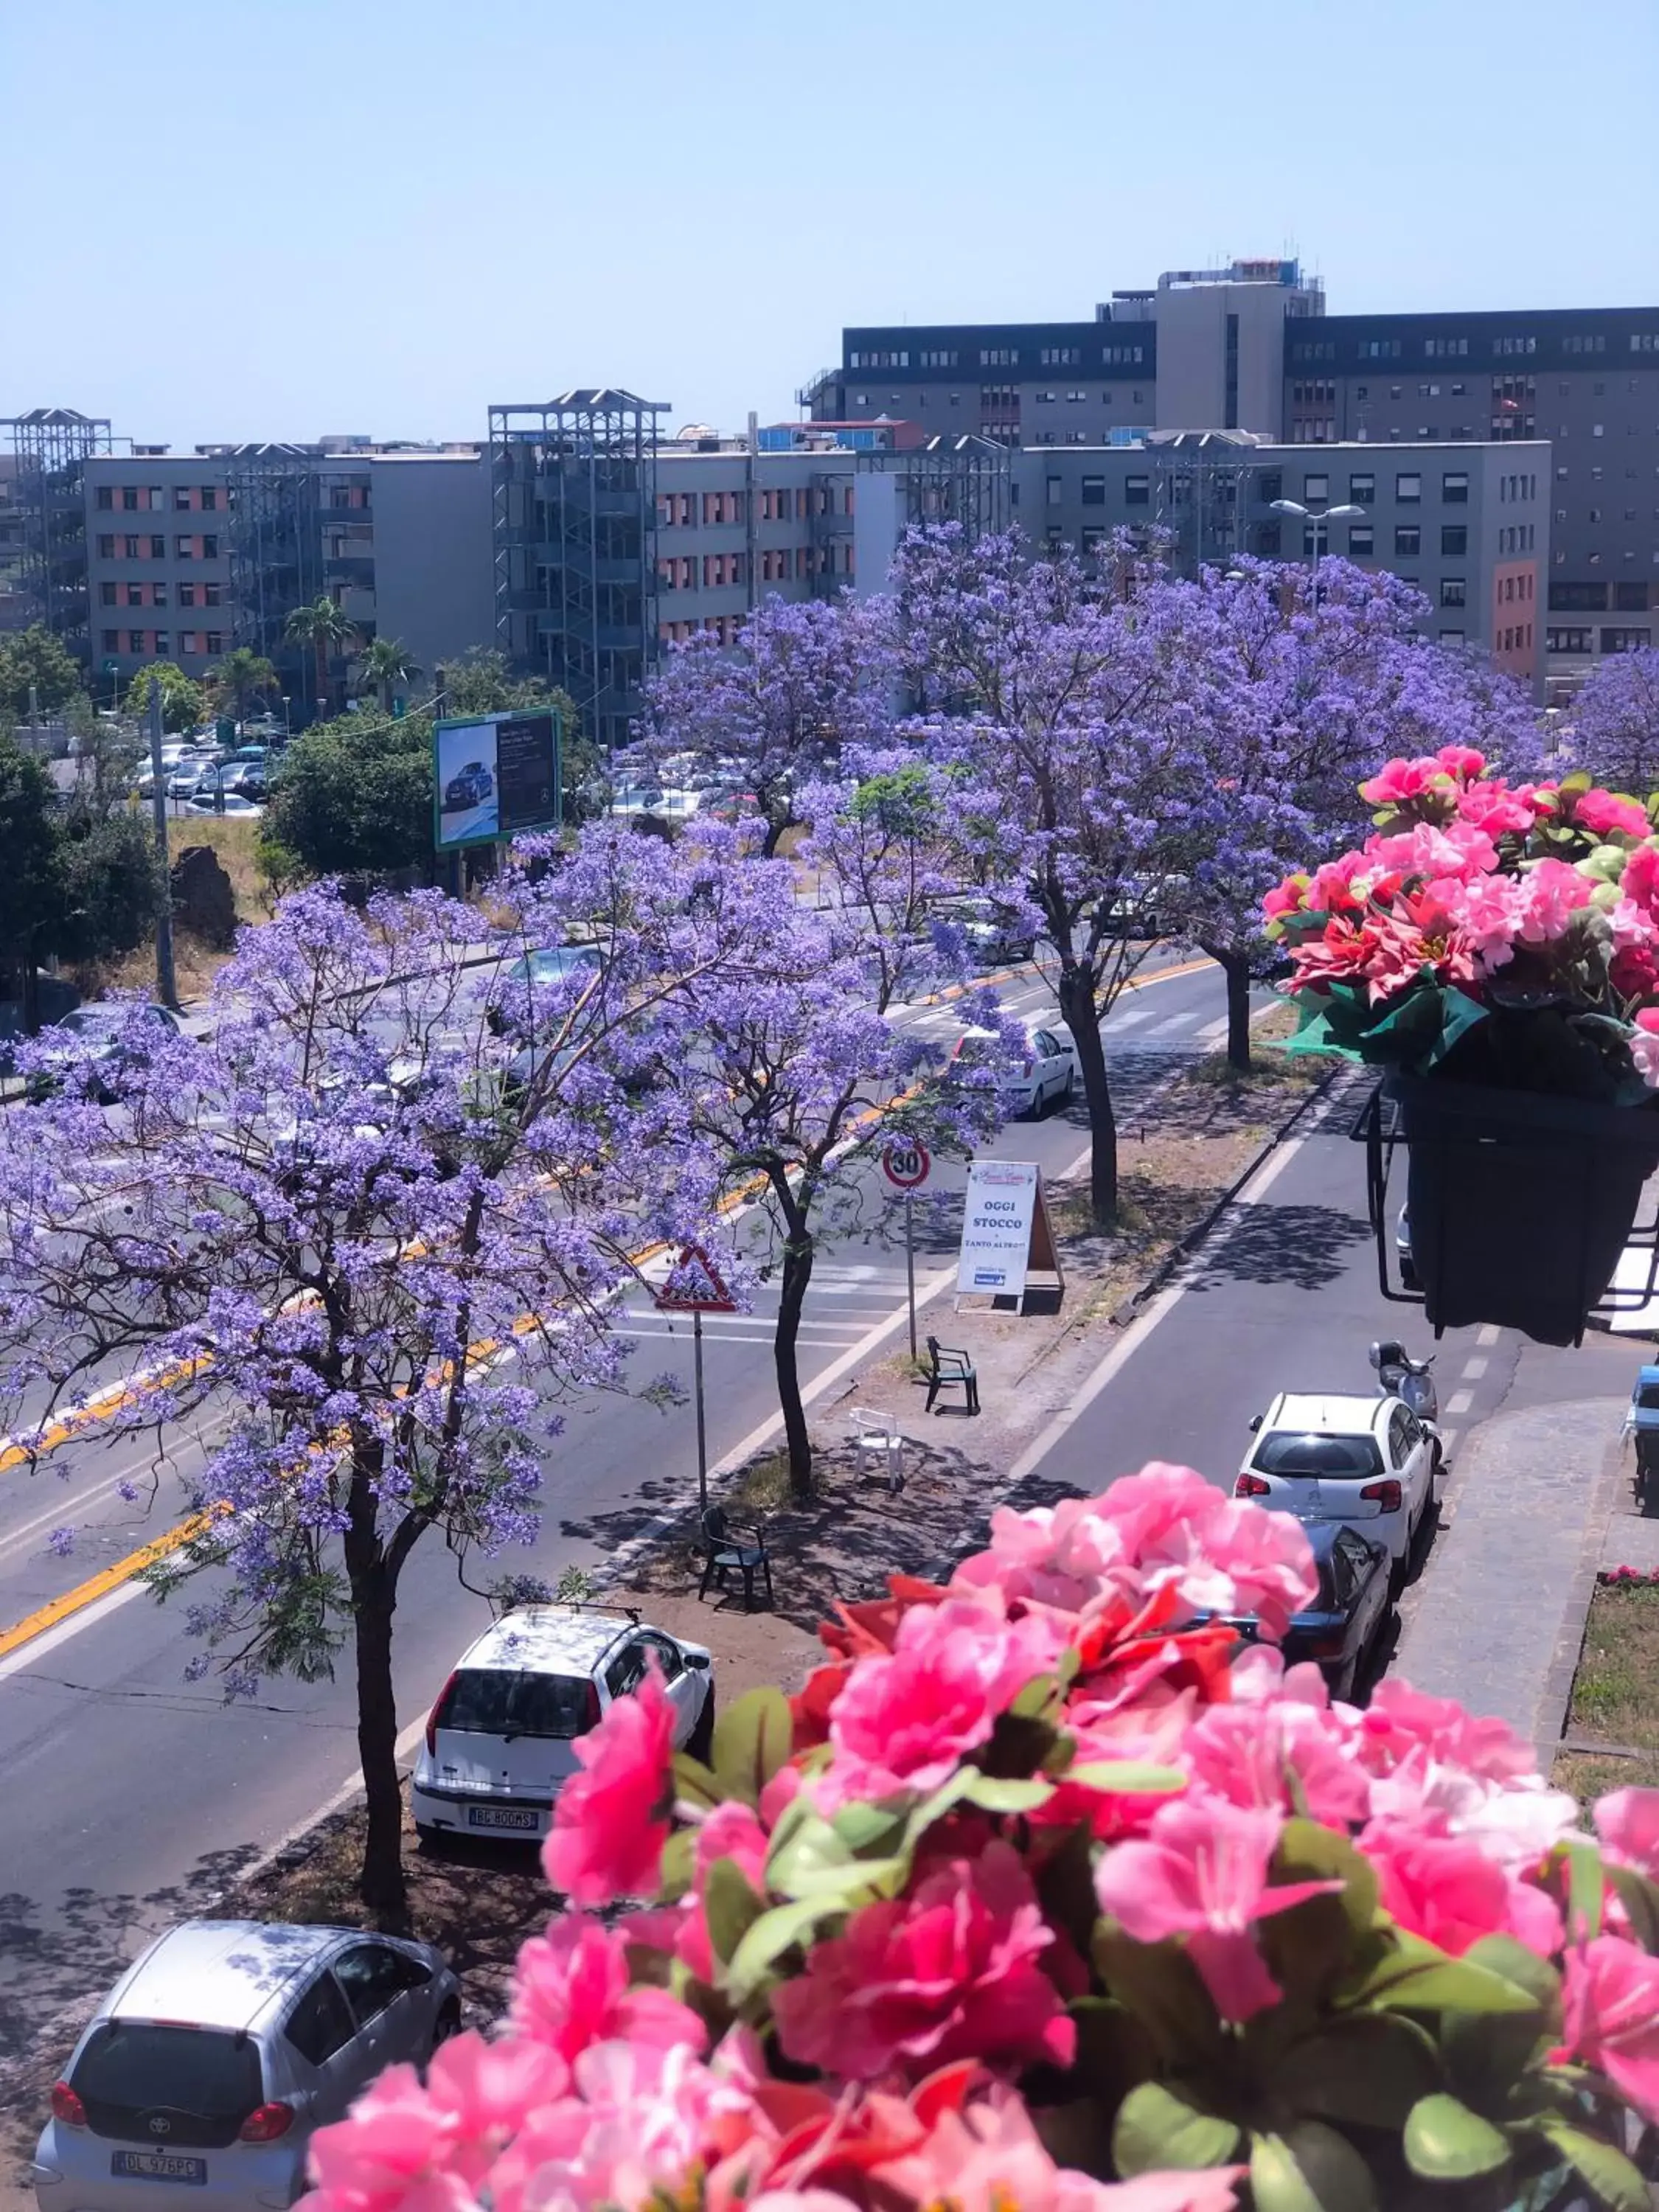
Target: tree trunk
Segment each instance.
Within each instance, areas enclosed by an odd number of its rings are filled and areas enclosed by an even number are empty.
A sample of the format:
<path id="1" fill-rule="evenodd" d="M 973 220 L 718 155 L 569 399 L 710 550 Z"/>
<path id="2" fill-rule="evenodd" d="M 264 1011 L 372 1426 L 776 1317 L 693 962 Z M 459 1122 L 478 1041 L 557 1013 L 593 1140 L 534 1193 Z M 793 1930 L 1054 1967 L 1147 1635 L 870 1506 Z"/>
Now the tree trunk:
<path id="1" fill-rule="evenodd" d="M 316 671 L 316 714 L 319 720 L 326 719 L 326 699 L 328 683 L 328 652 L 325 641 L 319 637 L 315 649 Z"/>
<path id="2" fill-rule="evenodd" d="M 812 1458 L 798 1370 L 798 1338 L 804 1302 L 813 1267 L 814 1249 L 811 1236 L 802 1231 L 798 1241 L 793 1234 L 785 1247 L 779 1307 L 775 1337 L 775 1366 L 787 1449 L 792 1497 L 799 1504 L 811 1501 Z"/>
<path id="3" fill-rule="evenodd" d="M 1118 1202 L 1117 1128 L 1091 976 L 1085 969 L 1071 965 L 1061 969 L 1058 994 L 1060 1014 L 1076 1043 L 1091 1131 L 1091 1193 L 1093 1224 L 1099 1229 L 1111 1228 L 1115 1223 Z"/>
<path id="4" fill-rule="evenodd" d="M 407 1926 L 407 1902 L 402 1858 L 403 1797 L 396 1757 L 398 1719 L 392 1664 L 392 1620 L 396 1601 L 396 1577 L 387 1564 L 377 1525 L 376 1482 L 379 1474 L 376 1448 L 359 1445 L 343 1547 L 354 1613 L 358 1744 L 367 1805 L 367 1825 L 360 1884 L 360 1896 L 389 1932 Z"/>
<path id="5" fill-rule="evenodd" d="M 1250 993 L 1251 979 L 1249 957 L 1236 951 L 1206 946 L 1202 947 L 1222 969 L 1225 983 L 1227 1024 L 1226 1056 L 1231 1067 L 1248 1073 L 1251 1066 Z"/>

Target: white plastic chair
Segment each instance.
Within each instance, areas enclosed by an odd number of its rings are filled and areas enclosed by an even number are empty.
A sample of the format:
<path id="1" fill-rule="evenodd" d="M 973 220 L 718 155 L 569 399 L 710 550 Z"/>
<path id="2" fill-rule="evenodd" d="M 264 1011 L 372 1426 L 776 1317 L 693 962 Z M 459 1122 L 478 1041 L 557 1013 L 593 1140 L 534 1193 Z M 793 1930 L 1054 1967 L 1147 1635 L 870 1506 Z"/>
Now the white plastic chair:
<path id="1" fill-rule="evenodd" d="M 890 1493 L 896 1495 L 903 1485 L 903 1443 L 895 1417 L 868 1408 L 854 1406 L 851 1410 L 860 1476 L 872 1471 L 885 1480 Z"/>

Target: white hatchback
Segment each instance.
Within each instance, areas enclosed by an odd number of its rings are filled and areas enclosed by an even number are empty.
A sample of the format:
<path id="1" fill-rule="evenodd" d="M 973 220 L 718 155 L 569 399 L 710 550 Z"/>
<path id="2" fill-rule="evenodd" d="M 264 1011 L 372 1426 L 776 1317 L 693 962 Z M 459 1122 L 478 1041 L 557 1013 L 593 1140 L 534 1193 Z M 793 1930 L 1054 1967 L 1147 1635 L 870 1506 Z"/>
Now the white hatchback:
<path id="1" fill-rule="evenodd" d="M 1023 1059 L 1007 1059 L 998 1078 L 998 1096 L 1005 1116 L 1038 1119 L 1051 1104 L 1067 1105 L 1073 1100 L 1080 1076 L 1075 1045 L 1066 1029 L 1058 1024 L 1049 1026 L 1026 1025 Z M 991 1030 L 973 1027 L 958 1040 L 952 1059 L 958 1066 L 1000 1058 L 1000 1048 Z"/>
<path id="2" fill-rule="evenodd" d="M 674 1745 L 702 1754 L 712 1734 L 715 1701 L 710 1652 L 621 1613 L 550 1604 L 523 1607 L 501 1617 L 464 1653 L 433 1706 L 411 1781 L 411 1812 L 417 1833 L 428 1844 L 447 1835 L 544 1836 L 550 1826 L 554 1799 L 577 1767 L 574 1746 L 616 1699 L 634 1690 L 654 1661 L 675 1712 Z"/>
<path id="3" fill-rule="evenodd" d="M 1253 1443 L 1234 1485 L 1234 1495 L 1314 1522 L 1336 1522 L 1354 1527 L 1389 1550 L 1394 1587 L 1400 1588 L 1407 1571 L 1413 1543 L 1438 1500 L 1442 1479 L 1439 1441 L 1397 1397 L 1284 1393 L 1276 1397 L 1255 1425 Z"/>

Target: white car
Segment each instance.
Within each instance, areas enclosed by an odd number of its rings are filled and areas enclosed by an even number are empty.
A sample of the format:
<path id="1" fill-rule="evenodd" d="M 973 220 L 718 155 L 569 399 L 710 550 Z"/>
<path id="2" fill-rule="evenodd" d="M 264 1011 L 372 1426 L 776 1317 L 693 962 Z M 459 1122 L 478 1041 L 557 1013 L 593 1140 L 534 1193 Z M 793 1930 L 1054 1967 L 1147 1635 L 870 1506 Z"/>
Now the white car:
<path id="1" fill-rule="evenodd" d="M 1395 1589 L 1404 1582 L 1413 1541 L 1438 1501 L 1443 1478 L 1440 1442 L 1397 1397 L 1285 1393 L 1278 1395 L 1254 1426 L 1254 1441 L 1234 1484 L 1234 1495 L 1314 1522 L 1336 1522 L 1353 1527 L 1389 1549 Z"/>
<path id="2" fill-rule="evenodd" d="M 411 1782 L 411 1813 L 418 1836 L 429 1844 L 446 1834 L 544 1836 L 550 1826 L 553 1803 L 563 1784 L 577 1769 L 574 1746 L 616 1699 L 633 1690 L 654 1660 L 675 1711 L 675 1746 L 701 1754 L 712 1735 L 714 1696 L 710 1652 L 618 1613 L 550 1604 L 528 1606 L 506 1613 L 465 1651 L 434 1704 Z"/>
<path id="3" fill-rule="evenodd" d="M 305 2188 L 311 2139 L 317 2128 L 339 2121 L 368 2084 L 398 2060 L 422 2065 L 462 2022 L 458 1980 L 439 1951 L 422 1942 L 337 1928 L 205 1920 L 184 1923 L 152 1942 L 100 2005 L 51 2095 L 52 2116 L 40 2139 L 30 2173 L 40 2212 L 247 2212 L 291 2205 Z"/>
<path id="4" fill-rule="evenodd" d="M 206 817 L 217 815 L 240 819 L 260 819 L 265 811 L 264 806 L 228 788 L 219 793 L 198 784 L 186 806 L 186 812 L 193 816 Z"/>
<path id="5" fill-rule="evenodd" d="M 998 1085 L 999 1097 L 1006 1116 L 1038 1118 L 1050 1105 L 1070 1103 L 1080 1079 L 1076 1048 L 1068 1032 L 1057 1024 L 1050 1026 L 1025 1025 L 1024 1062 L 1011 1062 Z M 992 1058 L 999 1043 L 993 1031 L 978 1027 L 968 1030 L 958 1041 L 952 1055 L 954 1063 L 964 1066 Z"/>

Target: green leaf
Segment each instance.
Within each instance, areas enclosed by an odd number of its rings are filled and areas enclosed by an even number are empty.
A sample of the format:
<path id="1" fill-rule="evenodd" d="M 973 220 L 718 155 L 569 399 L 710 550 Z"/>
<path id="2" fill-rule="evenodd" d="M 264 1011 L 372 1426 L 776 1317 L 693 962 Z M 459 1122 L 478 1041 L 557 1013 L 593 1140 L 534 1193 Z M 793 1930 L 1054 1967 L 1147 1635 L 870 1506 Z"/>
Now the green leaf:
<path id="1" fill-rule="evenodd" d="M 675 1752 L 672 1760 L 672 1782 L 674 1798 L 692 1807 L 709 1811 L 725 1801 L 727 1794 L 708 1767 L 684 1752 Z"/>
<path id="2" fill-rule="evenodd" d="M 1511 1982 L 1466 1960 L 1453 1960 L 1432 1945 L 1402 1930 L 1396 1930 L 1392 1946 L 1357 1985 L 1342 1992 L 1346 2002 L 1379 2008 L 1433 2012 L 1455 2011 L 1480 2014 L 1521 2012 L 1536 2009 L 1534 1999 Z"/>
<path id="3" fill-rule="evenodd" d="M 1631 1934 L 1641 1948 L 1650 1954 L 1659 1951 L 1659 1888 L 1633 1868 L 1607 1865 L 1603 1869 L 1631 1923 Z"/>
<path id="4" fill-rule="evenodd" d="M 832 1817 L 831 1826 L 855 1856 L 867 1850 L 883 1850 L 897 1842 L 903 1832 L 908 1816 L 903 1808 L 849 1800 Z"/>
<path id="5" fill-rule="evenodd" d="M 768 1910 L 746 1929 L 728 1964 L 725 1979 L 732 1996 L 740 2000 L 762 1986 L 778 1960 L 796 1944 L 804 1942 L 820 1922 L 836 1914 L 835 1904 L 815 1899 L 794 1901 Z"/>
<path id="6" fill-rule="evenodd" d="M 1048 1674 L 1035 1678 L 1025 1685 L 1014 1697 L 1007 1710 L 1015 1718 L 1045 1719 L 1058 1705 L 1060 1697 L 1060 1684 L 1056 1674 Z"/>
<path id="7" fill-rule="evenodd" d="M 853 1899 L 861 1890 L 875 1891 L 908 1873 L 908 1853 L 879 1858 L 859 1858 L 829 1820 L 811 1811 L 771 1846 L 766 1863 L 767 1887 L 788 1899 Z"/>
<path id="8" fill-rule="evenodd" d="M 788 1759 L 793 1747 L 793 1718 L 787 1699 L 779 1689 L 769 1686 L 745 1692 L 715 1719 L 712 1763 L 715 1778 L 724 1786 L 724 1794 L 757 1806 L 763 1788 Z"/>
<path id="9" fill-rule="evenodd" d="M 659 1880 L 659 1893 L 664 1903 L 672 1903 L 684 1896 L 692 1887 L 695 1875 L 696 1832 L 690 1827 L 672 1831 L 663 1847 Z"/>
<path id="10" fill-rule="evenodd" d="M 1466 1960 L 1495 1973 L 1527 1992 L 1540 2008 L 1548 2008 L 1559 1995 L 1559 1978 L 1554 1967 L 1514 1937 L 1497 1933 L 1477 1940 L 1463 1955 Z"/>
<path id="11" fill-rule="evenodd" d="M 765 1906 L 733 1859 L 728 1856 L 716 1859 L 706 1871 L 703 1891 L 705 1917 L 712 1948 L 717 1960 L 729 1962 L 747 1929 L 761 1917 Z"/>
<path id="12" fill-rule="evenodd" d="M 1498 2171 L 1510 2160 L 1510 2145 L 1504 2132 L 1451 2095 L 1438 2091 L 1419 2100 L 1407 2117 L 1402 2142 L 1407 2159 L 1413 2171 L 1425 2180 L 1465 2180 Z"/>
<path id="13" fill-rule="evenodd" d="M 1570 1943 L 1594 1940 L 1601 1931 L 1605 1886 L 1601 1859 L 1596 1846 L 1587 1840 L 1567 1838 L 1557 1847 L 1565 1858 L 1568 1871 L 1567 1934 Z"/>
<path id="14" fill-rule="evenodd" d="M 1236 2124 L 1202 2110 L 1176 2087 L 1157 2081 L 1146 2081 L 1130 2090 L 1119 2108 L 1112 2134 L 1112 2156 L 1119 2172 L 1126 2178 L 1158 2170 L 1199 2170 L 1227 2164 L 1237 2148 L 1241 2132 Z"/>
<path id="15" fill-rule="evenodd" d="M 1089 1761 L 1066 1768 L 1064 1780 L 1107 1792 L 1127 1795 L 1172 1795 L 1186 1788 L 1186 1777 L 1178 1770 L 1145 1761 Z"/>
<path id="16" fill-rule="evenodd" d="M 1356 2015 L 1322 2022 L 1319 2032 L 1286 2053 L 1279 2075 L 1285 2094 L 1299 2112 L 1340 2124 L 1382 2128 L 1398 2133 L 1413 2106 L 1440 2086 L 1431 2045 L 1421 2030 L 1402 2016 Z"/>
<path id="17" fill-rule="evenodd" d="M 1159 2057 L 1168 2064 L 1188 2064 L 1220 2051 L 1224 2038 L 1212 2002 L 1185 1950 L 1174 1942 L 1143 1945 L 1103 1923 L 1097 1926 L 1091 1948 L 1093 1961 L 1107 1994 L 1133 2014 Z"/>
<path id="18" fill-rule="evenodd" d="M 1297 2123 L 1283 2133 L 1253 2136 L 1249 2172 L 1254 2212 L 1374 2212 L 1376 2200 L 1369 2166 L 1344 2136 L 1318 2120 Z"/>
<path id="19" fill-rule="evenodd" d="M 1000 1778 L 986 1775 L 975 1767 L 964 1768 L 956 1778 L 959 1799 L 988 1813 L 1013 1814 L 1033 1811 L 1047 1802 L 1054 1794 L 1054 1784 L 1039 1779 Z"/>
<path id="20" fill-rule="evenodd" d="M 1279 1878 L 1287 1883 L 1314 1880 L 1337 1880 L 1344 1882 L 1343 1905 L 1357 1933 L 1370 1930 L 1375 1918 L 1379 1896 L 1377 1879 L 1372 1866 L 1347 1838 L 1309 1818 L 1293 1818 L 1285 1821 L 1273 1863 Z"/>
<path id="21" fill-rule="evenodd" d="M 1646 2185 L 1638 2169 L 1622 2152 L 1603 2140 L 1551 2115 L 1544 2115 L 1533 2124 L 1564 2159 L 1569 2162 L 1600 2203 L 1615 2212 L 1650 2212 L 1650 2199 Z"/>

